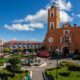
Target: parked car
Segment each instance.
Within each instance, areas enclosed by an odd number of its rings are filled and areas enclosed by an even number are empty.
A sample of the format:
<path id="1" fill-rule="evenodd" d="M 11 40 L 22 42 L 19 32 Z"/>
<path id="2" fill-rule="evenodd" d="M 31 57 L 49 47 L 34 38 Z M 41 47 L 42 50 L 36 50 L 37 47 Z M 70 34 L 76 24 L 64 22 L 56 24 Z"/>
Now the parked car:
<path id="1" fill-rule="evenodd" d="M 50 56 L 48 51 L 46 50 L 43 50 L 39 51 L 39 52 L 38 56 L 41 57 L 45 57 L 45 58 Z"/>

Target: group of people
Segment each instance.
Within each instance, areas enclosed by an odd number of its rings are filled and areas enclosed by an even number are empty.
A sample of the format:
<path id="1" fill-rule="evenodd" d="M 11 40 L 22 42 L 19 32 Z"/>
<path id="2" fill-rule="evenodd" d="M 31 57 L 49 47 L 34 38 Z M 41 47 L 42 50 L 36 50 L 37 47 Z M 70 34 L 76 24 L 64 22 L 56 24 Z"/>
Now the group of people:
<path id="1" fill-rule="evenodd" d="M 69 53 L 69 49 L 66 47 L 63 49 L 62 50 L 58 47 L 57 47 L 51 52 L 51 56 L 55 56 L 53 55 L 55 54 L 59 56 L 66 57 Z"/>
<path id="2" fill-rule="evenodd" d="M 51 55 L 51 56 L 55 56 L 55 54 L 61 57 L 67 57 L 68 56 L 69 57 L 71 55 L 80 55 L 80 50 L 78 49 L 76 49 L 72 52 L 71 53 L 68 47 L 65 47 L 62 49 L 58 47 L 56 47 L 51 53 L 50 51 Z"/>

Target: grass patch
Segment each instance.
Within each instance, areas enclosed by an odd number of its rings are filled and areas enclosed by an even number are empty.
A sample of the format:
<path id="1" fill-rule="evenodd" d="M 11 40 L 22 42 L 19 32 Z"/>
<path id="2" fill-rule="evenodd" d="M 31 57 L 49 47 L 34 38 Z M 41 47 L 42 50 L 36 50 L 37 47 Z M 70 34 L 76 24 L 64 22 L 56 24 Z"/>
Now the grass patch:
<path id="1" fill-rule="evenodd" d="M 29 74 L 29 71 L 23 71 L 15 73 L 15 75 L 12 75 L 14 74 L 10 72 L 5 69 L 0 72 L 0 77 L 3 77 L 8 79 L 9 80 L 25 80 L 25 76 Z M 5 78 L 4 80 L 6 80 Z M 2 80 L 3 80 L 3 79 L 2 78 Z"/>
<path id="2" fill-rule="evenodd" d="M 80 71 L 69 71 L 67 66 L 65 66 L 58 69 L 58 79 L 61 80 L 80 80 L 80 74 L 79 76 L 80 72 Z M 51 75 L 54 79 L 55 80 L 56 80 L 56 68 L 52 70 L 46 70 L 47 75 Z"/>
<path id="3" fill-rule="evenodd" d="M 4 63 L 8 61 L 10 59 L 8 58 L 0 58 L 0 63 Z"/>

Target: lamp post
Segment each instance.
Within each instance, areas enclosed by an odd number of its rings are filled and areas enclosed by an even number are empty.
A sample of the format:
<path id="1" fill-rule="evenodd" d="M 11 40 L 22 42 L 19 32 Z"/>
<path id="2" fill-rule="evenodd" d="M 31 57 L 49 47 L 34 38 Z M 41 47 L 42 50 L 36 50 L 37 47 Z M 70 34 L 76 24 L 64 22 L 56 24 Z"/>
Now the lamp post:
<path id="1" fill-rule="evenodd" d="M 56 79 L 58 80 L 58 58 L 59 52 L 59 48 L 56 48 L 55 52 L 57 56 L 57 60 L 56 69 Z"/>

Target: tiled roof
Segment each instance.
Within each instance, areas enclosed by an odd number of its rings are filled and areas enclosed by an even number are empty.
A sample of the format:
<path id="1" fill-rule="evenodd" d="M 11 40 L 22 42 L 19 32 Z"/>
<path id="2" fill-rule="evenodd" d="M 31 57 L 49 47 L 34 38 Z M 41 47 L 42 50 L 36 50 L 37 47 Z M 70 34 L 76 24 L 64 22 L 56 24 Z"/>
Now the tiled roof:
<path id="1" fill-rule="evenodd" d="M 5 43 L 12 44 L 28 44 L 26 43 L 33 44 L 45 44 L 45 42 L 41 42 L 29 41 L 23 41 L 11 40 L 13 41 L 9 41 Z"/>

